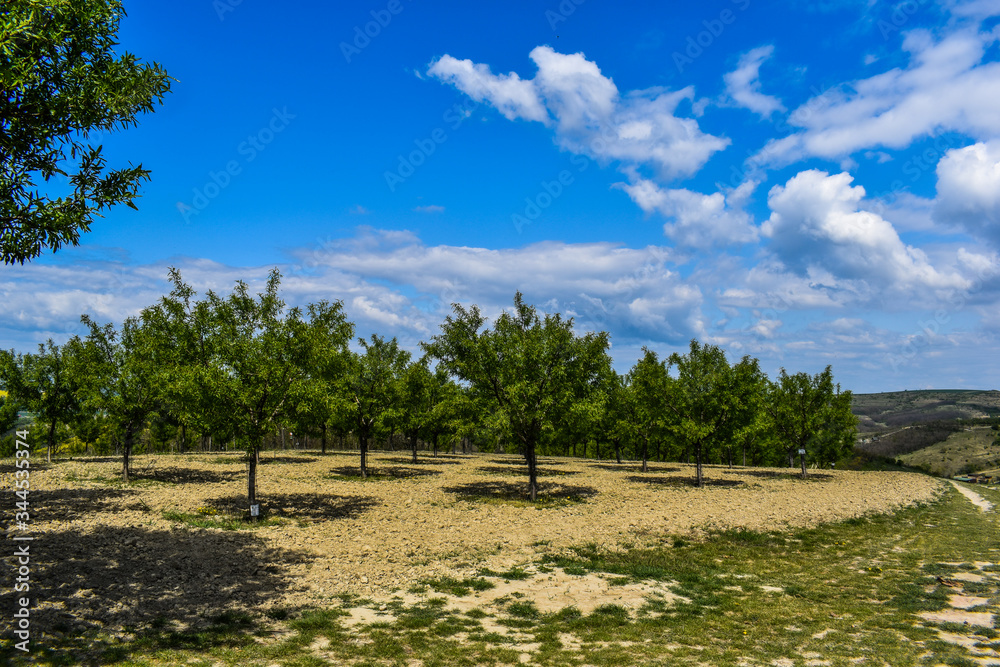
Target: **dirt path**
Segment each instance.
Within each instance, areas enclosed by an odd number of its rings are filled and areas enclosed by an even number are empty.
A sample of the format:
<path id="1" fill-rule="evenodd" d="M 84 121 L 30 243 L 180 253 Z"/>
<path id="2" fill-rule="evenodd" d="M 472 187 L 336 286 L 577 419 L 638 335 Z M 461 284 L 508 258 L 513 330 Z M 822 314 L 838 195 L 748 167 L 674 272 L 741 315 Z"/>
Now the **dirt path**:
<path id="1" fill-rule="evenodd" d="M 963 486 L 952 480 L 949 480 L 954 487 L 967 498 L 983 512 L 987 512 L 992 510 L 993 504 L 985 499 L 977 493 Z"/>

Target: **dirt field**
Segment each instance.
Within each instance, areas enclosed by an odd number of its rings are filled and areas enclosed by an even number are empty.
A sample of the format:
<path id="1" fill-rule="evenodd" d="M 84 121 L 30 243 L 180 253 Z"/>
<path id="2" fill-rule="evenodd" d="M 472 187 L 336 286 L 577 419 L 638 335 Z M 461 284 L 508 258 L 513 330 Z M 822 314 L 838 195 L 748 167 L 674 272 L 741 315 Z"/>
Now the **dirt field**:
<path id="1" fill-rule="evenodd" d="M 370 458 L 377 477 L 367 480 L 356 479 L 357 454 L 265 453 L 259 472 L 258 496 L 267 516 L 278 523 L 249 530 L 203 529 L 164 515 L 172 512 L 197 516 L 240 512 L 245 504 L 246 467 L 238 455 L 137 457 L 134 483 L 127 488 L 113 482 L 121 469 L 118 459 L 61 462 L 31 471 L 32 594 L 39 596 L 38 621 L 65 632 L 96 626 L 110 629 L 172 619 L 187 625 L 229 609 L 293 608 L 319 604 L 345 591 L 378 600 L 428 577 L 463 577 L 485 567 L 497 570 L 533 563 L 541 555 L 592 542 L 608 549 L 661 543 L 670 536 L 738 526 L 758 530 L 808 525 L 885 511 L 936 497 L 944 486 L 930 477 L 900 473 L 816 471 L 805 481 L 790 476 L 788 470 L 706 467 L 707 488 L 692 488 L 693 465 L 655 464 L 643 475 L 636 464 L 558 459 L 540 461 L 543 500 L 537 507 L 509 499 L 525 492 L 525 469 L 517 457 L 492 455 L 421 457 L 418 465 L 409 462 L 407 453 L 378 453 Z M 529 594 L 558 599 L 559 582 L 534 581 Z M 8 460 L 0 469 L 4 491 L 12 489 L 14 469 Z M 8 538 L 18 531 L 6 525 Z M 594 580 L 595 596 L 602 582 Z"/>

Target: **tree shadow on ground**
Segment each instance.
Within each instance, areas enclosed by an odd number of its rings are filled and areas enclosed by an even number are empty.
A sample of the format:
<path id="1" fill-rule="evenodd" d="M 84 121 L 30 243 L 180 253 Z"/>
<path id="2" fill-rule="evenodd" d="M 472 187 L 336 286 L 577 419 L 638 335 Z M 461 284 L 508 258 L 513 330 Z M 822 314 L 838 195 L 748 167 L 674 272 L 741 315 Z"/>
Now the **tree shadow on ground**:
<path id="1" fill-rule="evenodd" d="M 444 492 L 459 495 L 464 499 L 523 500 L 528 499 L 528 482 L 516 483 L 497 481 L 483 481 L 442 488 Z M 598 490 L 592 487 L 579 485 L 566 485 L 550 482 L 539 482 L 538 487 L 538 497 L 543 498 L 557 500 L 580 501 L 598 495 Z"/>
<path id="2" fill-rule="evenodd" d="M 153 469 L 148 472 L 136 471 L 129 478 L 134 481 L 144 480 L 161 482 L 169 484 L 201 484 L 230 482 L 238 479 L 246 475 L 241 471 L 213 471 L 200 469 L 171 467 L 167 467 L 159 469 Z"/>
<path id="3" fill-rule="evenodd" d="M 695 487 L 696 480 L 696 476 L 678 476 L 664 477 L 648 475 L 632 475 L 625 478 L 629 481 L 662 486 L 681 487 Z M 702 485 L 706 487 L 734 487 L 744 485 L 745 482 L 738 480 L 723 480 L 703 478 Z"/>
<path id="4" fill-rule="evenodd" d="M 111 489 L 103 487 L 99 488 L 40 490 L 30 490 L 31 522 L 72 521 L 103 513 L 116 513 L 122 509 L 122 500 L 128 498 L 138 499 L 138 491 L 127 489 Z"/>
<path id="5" fill-rule="evenodd" d="M 318 459 L 314 457 L 294 456 L 286 456 L 284 455 L 272 456 L 262 452 L 259 461 L 261 465 L 274 464 L 290 464 L 311 463 L 317 461 Z"/>
<path id="6" fill-rule="evenodd" d="M 594 463 L 589 466 L 604 470 L 619 472 L 641 472 L 641 462 L 629 461 L 620 464 L 614 463 Z M 649 472 L 670 473 L 679 472 L 681 468 L 650 463 L 647 466 Z"/>
<path id="7" fill-rule="evenodd" d="M 266 494 L 258 498 L 262 512 L 267 518 L 286 518 L 294 520 L 311 520 L 316 521 L 354 518 L 382 504 L 382 500 L 369 496 L 345 496 L 304 493 L 296 494 Z M 247 495 L 242 494 L 217 498 L 209 501 L 205 504 L 219 511 L 231 514 L 239 514 L 247 512 Z"/>
<path id="8" fill-rule="evenodd" d="M 476 468 L 476 472 L 486 474 L 527 476 L 528 472 L 527 466 L 523 464 L 519 466 L 481 466 Z M 539 477 L 548 476 L 566 476 L 579 474 L 579 471 L 573 470 L 562 470 L 539 466 L 536 470 Z"/>
<path id="9" fill-rule="evenodd" d="M 775 479 L 801 479 L 801 471 L 798 469 L 791 468 L 786 471 L 754 470 L 722 470 L 723 473 L 762 478 Z M 827 473 L 808 471 L 806 481 L 810 479 L 821 480 L 826 480 L 833 479 L 834 476 Z"/>
<path id="10" fill-rule="evenodd" d="M 27 470 L 30 472 L 40 472 L 44 470 L 49 470 L 53 467 L 45 463 L 36 463 L 32 460 L 28 468 L 18 468 L 14 463 L 4 463 L 0 464 L 0 475 L 12 475 L 20 470 Z"/>
<path id="11" fill-rule="evenodd" d="M 412 457 L 383 459 L 387 463 L 395 463 L 415 465 L 460 465 L 463 461 L 449 458 L 447 459 L 441 459 L 429 454 L 423 455 L 418 455 L 418 461 L 414 464 Z"/>
<path id="12" fill-rule="evenodd" d="M 271 547 L 251 531 L 224 531 L 148 530 L 137 527 L 97 527 L 87 533 L 76 529 L 39 534 L 31 545 L 31 653 L 26 657 L 7 642 L 0 646 L 0 663 L 98 665 L 127 660 L 161 648 L 203 649 L 238 642 L 254 644 L 251 634 L 234 640 L 233 631 L 246 632 L 250 614 L 277 601 L 280 593 L 302 586 L 285 571 L 284 565 L 307 562 L 311 557 L 304 551 Z M 8 587 L 0 599 L 3 609 L 13 610 L 15 593 Z M 136 636 L 113 639 L 106 635 L 126 627 Z"/>
<path id="13" fill-rule="evenodd" d="M 375 466 L 367 466 L 368 479 L 404 479 L 442 474 L 441 470 L 426 469 L 383 465 Z M 362 480 L 361 473 L 359 465 L 353 466 L 343 466 L 331 469 L 331 474 L 340 477 Z"/>
<path id="14" fill-rule="evenodd" d="M 526 461 L 523 455 L 511 455 L 507 458 L 498 458 L 489 460 L 490 463 L 505 465 L 526 466 Z M 544 457 L 538 457 L 536 461 L 537 465 L 545 465 L 550 466 L 557 465 L 565 465 L 566 461 Z"/>

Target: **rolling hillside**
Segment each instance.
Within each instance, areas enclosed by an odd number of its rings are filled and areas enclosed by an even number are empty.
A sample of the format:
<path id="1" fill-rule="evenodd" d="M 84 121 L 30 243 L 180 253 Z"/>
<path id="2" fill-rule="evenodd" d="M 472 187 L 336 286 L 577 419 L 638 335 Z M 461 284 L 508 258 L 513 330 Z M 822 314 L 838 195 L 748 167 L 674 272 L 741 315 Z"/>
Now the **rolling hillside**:
<path id="1" fill-rule="evenodd" d="M 862 434 L 888 431 L 905 426 L 940 421 L 952 421 L 958 419 L 977 419 L 993 417 L 1000 417 L 1000 391 L 962 390 L 919 390 L 855 395 L 852 410 L 859 419 L 859 430 Z"/>

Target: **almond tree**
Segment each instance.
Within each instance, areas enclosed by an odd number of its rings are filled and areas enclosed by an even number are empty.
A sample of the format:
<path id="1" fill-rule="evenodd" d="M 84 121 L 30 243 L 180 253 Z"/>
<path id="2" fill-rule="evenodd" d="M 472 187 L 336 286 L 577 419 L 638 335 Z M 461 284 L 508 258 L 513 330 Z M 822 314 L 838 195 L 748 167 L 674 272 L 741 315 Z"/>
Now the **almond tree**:
<path id="1" fill-rule="evenodd" d="M 557 422 L 560 415 L 597 375 L 604 363 L 608 346 L 608 333 L 574 335 L 572 319 L 565 320 L 558 314 L 540 317 L 534 308 L 524 303 L 522 293 L 515 294 L 513 310 L 497 316 L 491 328 L 477 306 L 467 310 L 458 304 L 453 304 L 454 315 L 448 315 L 440 333 L 425 348 L 450 372 L 468 384 L 474 395 L 489 401 L 506 416 L 510 430 L 527 462 L 529 478 L 529 497 L 533 502 L 537 497 L 537 448 L 544 428 Z"/>
<path id="2" fill-rule="evenodd" d="M 696 486 L 703 487 L 703 460 L 705 456 L 726 446 L 745 428 L 752 418 L 751 397 L 757 386 L 749 380 L 755 377 L 756 360 L 745 357 L 734 367 L 730 366 L 723 351 L 717 346 L 692 340 L 687 355 L 671 354 L 668 364 L 677 371 L 677 378 L 671 377 L 667 383 L 665 408 L 669 416 L 668 427 L 680 445 L 693 448 L 696 458 Z"/>
<path id="3" fill-rule="evenodd" d="M 50 0 L 4 0 L 0 26 L 0 172 L 0 256 L 5 264 L 23 263 L 37 257 L 46 249 L 56 250 L 65 244 L 77 245 L 81 232 L 88 232 L 92 219 L 102 211 L 122 203 L 134 208 L 140 182 L 149 179 L 149 171 L 138 165 L 107 171 L 99 135 L 134 125 L 139 114 L 152 111 L 170 89 L 170 76 L 157 64 L 140 64 L 135 56 L 116 48 L 119 22 L 125 14 L 121 0 L 76 0 L 67 3 Z M 66 178 L 66 194 L 55 198 L 42 192 L 39 187 L 56 175 Z"/>
<path id="4" fill-rule="evenodd" d="M 628 389 L 632 393 L 634 402 L 634 426 L 641 448 L 642 472 L 648 472 L 648 445 L 651 437 L 657 437 L 662 431 L 664 414 L 666 409 L 665 402 L 668 398 L 667 384 L 669 380 L 665 364 L 659 360 L 656 353 L 643 347 L 644 356 L 635 365 L 628 374 Z"/>
<path id="5" fill-rule="evenodd" d="M 362 477 L 367 477 L 367 454 L 369 441 L 376 429 L 390 412 L 400 404 L 402 393 L 402 378 L 411 354 L 400 348 L 395 337 L 388 341 L 374 333 L 369 340 L 361 339 L 357 340 L 363 349 L 362 354 L 352 354 L 345 385 L 349 404 L 349 414 L 359 440 L 360 452 L 360 472 Z"/>
<path id="6" fill-rule="evenodd" d="M 58 424 L 69 424 L 75 420 L 80 411 L 76 385 L 67 366 L 69 351 L 66 347 L 56 346 L 50 338 L 45 344 L 39 344 L 37 354 L 16 355 L 12 352 L 0 352 L 0 376 L 10 395 L 11 404 L 17 404 L 36 415 L 40 422 L 47 425 L 47 460 L 51 463 L 51 455 L 55 445 L 55 435 Z"/>
<path id="7" fill-rule="evenodd" d="M 841 392 L 839 384 L 834 385 L 831 366 L 827 366 L 824 371 L 814 376 L 801 372 L 790 376 L 782 367 L 778 380 L 772 384 L 766 404 L 776 433 L 786 448 L 790 466 L 795 452 L 799 453 L 802 478 L 806 477 L 806 455 L 809 450 L 824 462 L 833 462 L 851 450 L 856 438 L 857 419 L 851 411 L 852 395 L 850 391 Z"/>
<path id="8" fill-rule="evenodd" d="M 128 483 L 130 458 L 135 441 L 145 426 L 150 414 L 160 405 L 161 397 L 158 371 L 153 360 L 153 336 L 139 318 L 127 318 L 118 331 L 111 323 L 101 326 L 84 314 L 81 319 L 91 330 L 86 339 L 72 338 L 67 345 L 72 351 L 71 369 L 79 384 L 81 397 L 85 406 L 106 416 L 113 426 L 115 438 L 123 450 L 122 481 Z"/>
<path id="9" fill-rule="evenodd" d="M 230 295 L 223 297 L 210 290 L 202 302 L 191 305 L 194 292 L 175 275 L 175 290 L 157 306 L 146 311 L 147 320 L 160 323 L 158 330 L 172 332 L 173 338 L 160 339 L 160 351 L 165 341 L 177 340 L 194 348 L 181 353 L 168 377 L 174 394 L 188 403 L 187 414 L 201 413 L 210 432 L 232 434 L 248 458 L 248 505 L 256 505 L 256 481 L 260 447 L 265 437 L 293 415 L 300 405 L 321 405 L 329 386 L 318 377 L 330 371 L 348 352 L 347 348 L 354 326 L 345 319 L 341 302 L 309 304 L 306 309 L 287 308 L 279 296 L 280 272 L 273 270 L 262 293 L 252 296 L 246 283 L 239 281 Z M 184 362 L 196 358 L 197 363 Z"/>

